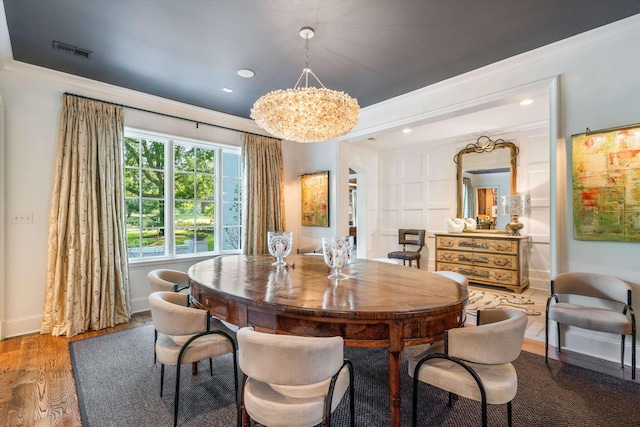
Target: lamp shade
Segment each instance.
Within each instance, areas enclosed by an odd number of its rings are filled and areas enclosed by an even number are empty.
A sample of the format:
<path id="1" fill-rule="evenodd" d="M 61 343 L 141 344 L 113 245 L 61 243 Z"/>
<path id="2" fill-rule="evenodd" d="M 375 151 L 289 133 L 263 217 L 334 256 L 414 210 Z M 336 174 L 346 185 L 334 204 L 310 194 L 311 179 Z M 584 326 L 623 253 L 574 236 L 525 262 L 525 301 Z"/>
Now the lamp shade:
<path id="1" fill-rule="evenodd" d="M 531 213 L 530 195 L 522 194 L 518 194 L 514 195 L 507 195 L 502 197 L 501 212 L 502 214 L 511 215 L 527 215 Z"/>

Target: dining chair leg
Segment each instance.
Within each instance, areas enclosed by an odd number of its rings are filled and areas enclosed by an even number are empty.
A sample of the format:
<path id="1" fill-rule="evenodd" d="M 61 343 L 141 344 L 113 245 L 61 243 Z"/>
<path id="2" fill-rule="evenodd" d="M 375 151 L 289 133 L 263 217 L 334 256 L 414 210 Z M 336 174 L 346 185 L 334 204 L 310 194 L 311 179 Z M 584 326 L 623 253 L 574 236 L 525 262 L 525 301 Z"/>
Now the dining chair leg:
<path id="1" fill-rule="evenodd" d="M 510 400 L 507 404 L 508 420 L 508 427 L 512 427 L 512 403 Z"/>
<path id="2" fill-rule="evenodd" d="M 165 365 L 163 364 L 161 364 L 161 371 L 160 388 L 160 397 L 162 397 L 163 393 L 164 374 L 164 369 Z"/>
<path id="3" fill-rule="evenodd" d="M 545 318 L 545 363 L 549 362 L 548 361 L 548 342 L 549 322 L 548 315 L 546 315 Z"/>
<path id="4" fill-rule="evenodd" d="M 621 338 L 621 369 L 624 369 L 624 363 L 625 345 L 625 335 L 622 335 Z"/>
<path id="5" fill-rule="evenodd" d="M 178 363 L 176 367 L 176 385 L 174 403 L 174 427 L 178 426 L 177 425 L 177 421 L 179 404 L 179 395 L 180 373 L 180 363 Z"/>
<path id="6" fill-rule="evenodd" d="M 482 426 L 484 427 L 488 427 L 488 421 L 487 408 L 487 404 L 485 400 L 483 403 L 482 401 Z"/>
<path id="7" fill-rule="evenodd" d="M 636 380 L 635 379 L 636 375 L 636 339 L 635 324 L 633 325 L 632 336 L 632 356 L 631 354 L 632 360 L 632 379 Z"/>
<path id="8" fill-rule="evenodd" d="M 413 388 L 412 413 L 412 427 L 417 427 L 417 394 L 418 396 L 417 387 L 418 379 L 414 378 L 413 384 Z"/>

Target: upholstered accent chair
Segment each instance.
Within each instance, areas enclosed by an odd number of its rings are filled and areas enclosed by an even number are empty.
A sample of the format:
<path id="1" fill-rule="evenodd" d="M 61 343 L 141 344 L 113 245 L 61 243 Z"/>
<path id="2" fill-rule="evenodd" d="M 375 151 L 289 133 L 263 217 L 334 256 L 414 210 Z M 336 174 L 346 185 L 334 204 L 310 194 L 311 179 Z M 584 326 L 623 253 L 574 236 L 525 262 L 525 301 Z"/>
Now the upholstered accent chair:
<path id="1" fill-rule="evenodd" d="M 259 332 L 250 327 L 240 328 L 237 334 L 238 344 L 238 362 L 245 379 L 241 394 L 241 399 L 243 407 L 250 418 L 255 421 L 269 427 L 298 427 L 322 425 L 331 426 L 331 414 L 349 391 L 351 427 L 355 426 L 355 407 L 352 363 L 343 356 L 344 343 L 342 337 L 308 337 L 272 334 Z"/>
<path id="2" fill-rule="evenodd" d="M 512 426 L 512 401 L 517 391 L 517 375 L 512 363 L 520 354 L 527 322 L 527 315 L 515 310 L 487 309 L 478 311 L 478 326 L 445 330 L 444 340 L 434 343 L 424 352 L 409 359 L 409 374 L 413 379 L 413 409 L 412 418 L 413 426 L 417 426 L 417 410 L 419 383 L 423 382 L 449 392 L 449 406 L 453 405 L 454 396 L 459 396 L 481 402 L 482 406 L 482 425 L 487 427 L 487 404 L 507 404 L 508 425 Z"/>
<path id="3" fill-rule="evenodd" d="M 176 366 L 176 383 L 174 403 L 174 425 L 176 427 L 179 407 L 180 369 L 182 364 L 197 362 L 208 358 L 212 377 L 213 369 L 211 358 L 230 353 L 234 354 L 232 359 L 235 390 L 234 397 L 236 401 L 238 417 L 238 425 L 241 425 L 240 406 L 237 400 L 239 387 L 238 382 L 237 347 L 234 337 L 234 333 L 216 319 L 211 317 L 207 311 L 185 306 L 188 295 L 172 292 L 154 292 L 149 297 L 152 319 L 154 326 L 159 333 L 158 339 L 155 345 L 157 357 L 161 364 L 160 391 L 160 397 L 163 393 L 165 365 Z"/>
<path id="4" fill-rule="evenodd" d="M 548 345 L 549 321 L 555 321 L 557 325 L 557 350 L 561 353 L 561 333 L 560 324 L 570 325 L 575 327 L 608 333 L 621 335 L 621 365 L 624 370 L 625 340 L 625 335 L 631 335 L 632 340 L 631 351 L 632 379 L 635 379 L 636 363 L 636 327 L 634 311 L 632 307 L 632 291 L 631 286 L 622 280 L 615 277 L 598 274 L 578 272 L 560 273 L 551 283 L 551 295 L 547 301 L 545 325 L 545 361 L 548 361 Z"/>
<path id="5" fill-rule="evenodd" d="M 412 267 L 413 261 L 416 261 L 416 266 L 419 270 L 420 268 L 421 251 L 425 243 L 425 230 L 411 229 L 399 229 L 399 244 L 403 245 L 403 249 L 399 251 L 388 252 L 388 258 L 403 260 L 403 265 L 406 265 L 406 261 L 409 261 L 409 267 Z M 416 250 L 407 250 L 407 245 L 416 246 Z"/>

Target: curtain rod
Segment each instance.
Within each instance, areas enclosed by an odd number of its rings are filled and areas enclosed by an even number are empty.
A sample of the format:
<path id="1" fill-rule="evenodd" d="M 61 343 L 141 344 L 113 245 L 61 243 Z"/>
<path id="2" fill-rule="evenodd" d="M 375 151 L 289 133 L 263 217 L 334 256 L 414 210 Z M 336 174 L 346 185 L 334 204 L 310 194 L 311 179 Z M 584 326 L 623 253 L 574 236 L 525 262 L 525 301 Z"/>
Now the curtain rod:
<path id="1" fill-rule="evenodd" d="M 191 122 L 196 124 L 196 129 L 201 124 L 218 128 L 228 130 L 245 133 L 250 135 L 273 138 L 274 139 L 278 139 L 266 135 L 258 134 L 250 132 L 243 131 L 236 129 L 214 124 L 209 123 L 186 118 L 153 111 L 131 106 L 116 103 L 102 100 L 66 92 L 63 94 L 82 99 L 100 102 L 106 104 L 153 114 L 175 119 Z"/>

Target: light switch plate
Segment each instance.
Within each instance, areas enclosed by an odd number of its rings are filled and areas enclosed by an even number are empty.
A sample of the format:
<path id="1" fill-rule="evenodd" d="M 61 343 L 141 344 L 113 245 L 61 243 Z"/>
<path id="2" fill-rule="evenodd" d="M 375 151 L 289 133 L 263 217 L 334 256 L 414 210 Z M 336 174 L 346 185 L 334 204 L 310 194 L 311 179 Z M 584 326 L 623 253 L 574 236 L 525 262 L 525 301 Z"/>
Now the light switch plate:
<path id="1" fill-rule="evenodd" d="M 29 224 L 33 223 L 33 213 L 27 212 L 23 212 L 21 213 L 13 213 L 11 216 L 11 223 L 14 224 Z"/>

